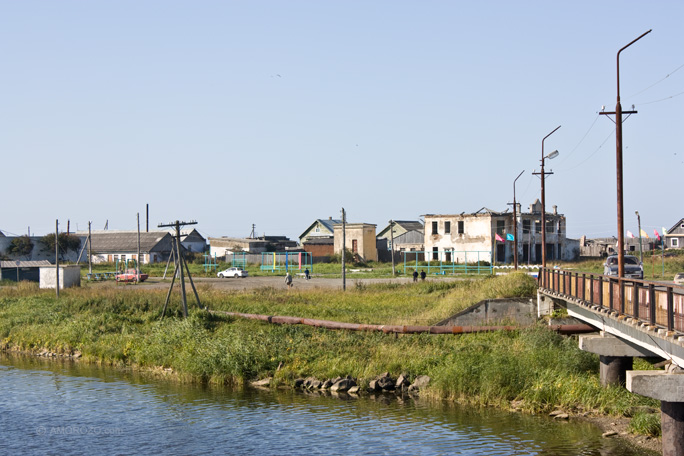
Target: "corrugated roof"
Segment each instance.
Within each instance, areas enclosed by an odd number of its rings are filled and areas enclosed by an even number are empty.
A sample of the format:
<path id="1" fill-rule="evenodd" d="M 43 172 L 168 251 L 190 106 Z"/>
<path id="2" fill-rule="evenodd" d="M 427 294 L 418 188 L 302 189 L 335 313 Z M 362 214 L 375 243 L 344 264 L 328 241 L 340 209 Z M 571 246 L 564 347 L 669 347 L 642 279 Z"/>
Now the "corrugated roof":
<path id="1" fill-rule="evenodd" d="M 94 231 L 91 233 L 92 239 L 92 249 L 93 253 L 104 253 L 135 252 L 137 249 L 137 231 L 106 231 Z M 147 253 L 153 251 L 170 251 L 171 247 L 171 235 L 165 231 L 152 231 L 150 232 L 140 232 L 140 251 Z"/>
<path id="2" fill-rule="evenodd" d="M 28 267 L 35 267 L 54 266 L 47 260 L 29 260 L 31 261 L 23 260 L 19 260 L 15 261 L 0 261 L 0 267 L 5 268 L 14 268 L 21 267 L 19 268 Z"/>

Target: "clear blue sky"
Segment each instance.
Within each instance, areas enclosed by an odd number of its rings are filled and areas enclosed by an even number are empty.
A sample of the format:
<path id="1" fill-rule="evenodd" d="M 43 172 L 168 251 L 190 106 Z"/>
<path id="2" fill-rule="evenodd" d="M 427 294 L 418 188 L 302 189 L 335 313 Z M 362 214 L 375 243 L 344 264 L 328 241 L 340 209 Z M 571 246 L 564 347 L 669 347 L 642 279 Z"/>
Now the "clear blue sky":
<path id="1" fill-rule="evenodd" d="M 642 226 L 652 235 L 653 228 L 669 227 L 684 216 L 681 187 L 684 168 L 684 28 L 684 1 L 471 2 L 441 1 L 4 1 L 0 3 L 0 41 L 3 69 L 0 73 L 0 145 L 3 191 L 0 229 L 9 234 L 53 232 L 55 220 L 85 230 L 90 219 L 94 228 L 135 229 L 137 212 L 144 227 L 146 202 L 150 204 L 150 226 L 166 221 L 196 219 L 205 236 L 248 236 L 254 222 L 258 234 L 297 236 L 317 218 L 338 217 L 345 206 L 350 222 L 376 223 L 380 229 L 391 219 L 417 220 L 421 214 L 474 212 L 483 207 L 504 211 L 513 197 L 513 179 L 525 169 L 515 188 L 524 209 L 541 194 L 538 176 L 542 138 L 559 125 L 563 126 L 545 141 L 546 153 L 559 149 L 560 156 L 546 164 L 555 173 L 547 179 L 547 210 L 554 204 L 566 216 L 569 236 L 616 236 L 615 134 L 613 121 L 597 112 L 616 109 L 616 51 L 646 31 L 654 31 L 621 54 L 622 108 L 640 111 L 624 123 L 625 229 L 636 233 L 635 209 L 641 213 Z"/>

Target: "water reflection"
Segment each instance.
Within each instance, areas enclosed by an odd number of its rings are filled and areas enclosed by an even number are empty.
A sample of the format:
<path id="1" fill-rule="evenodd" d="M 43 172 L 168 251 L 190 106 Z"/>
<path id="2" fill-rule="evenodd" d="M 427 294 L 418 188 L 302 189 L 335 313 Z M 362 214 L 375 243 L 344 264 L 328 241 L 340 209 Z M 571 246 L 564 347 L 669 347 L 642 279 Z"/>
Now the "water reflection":
<path id="1" fill-rule="evenodd" d="M 343 400 L 323 395 L 304 394 L 296 391 L 249 390 L 245 391 L 152 381 L 130 371 L 122 371 L 72 362 L 0 355 L 0 427 L 3 437 L 0 447 L 3 453 L 36 454 L 201 454 L 412 455 L 636 455 L 641 454 L 617 440 L 602 439 L 599 430 L 588 424 L 558 422 L 542 417 L 432 404 L 411 400 L 389 400 L 385 397 Z"/>

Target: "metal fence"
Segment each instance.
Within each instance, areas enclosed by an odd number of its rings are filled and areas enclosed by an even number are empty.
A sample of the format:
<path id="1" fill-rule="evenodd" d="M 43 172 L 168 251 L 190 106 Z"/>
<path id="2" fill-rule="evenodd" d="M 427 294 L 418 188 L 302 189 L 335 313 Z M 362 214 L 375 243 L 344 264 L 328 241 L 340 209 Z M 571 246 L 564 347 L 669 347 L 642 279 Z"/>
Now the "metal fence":
<path id="1" fill-rule="evenodd" d="M 539 287 L 548 290 L 570 297 L 575 298 L 637 320 L 649 325 L 661 327 L 671 331 L 684 332 L 684 287 L 669 283 L 647 281 L 556 269 L 542 268 L 539 273 Z"/>

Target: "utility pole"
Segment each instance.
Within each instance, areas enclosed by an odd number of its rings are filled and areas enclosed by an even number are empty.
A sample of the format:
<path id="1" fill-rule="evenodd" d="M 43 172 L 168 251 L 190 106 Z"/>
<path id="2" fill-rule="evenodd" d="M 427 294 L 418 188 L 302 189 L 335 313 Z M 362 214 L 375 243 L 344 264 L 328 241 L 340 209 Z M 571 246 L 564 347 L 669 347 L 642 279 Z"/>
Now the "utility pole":
<path id="1" fill-rule="evenodd" d="M 617 185 L 617 195 L 618 249 L 618 278 L 624 277 L 624 226 L 623 203 L 623 164 L 622 131 L 622 114 L 637 114 L 635 110 L 623 112 L 620 99 L 620 85 L 619 62 L 620 53 L 653 30 L 649 30 L 619 50 L 617 54 L 617 99 L 615 112 L 600 112 L 601 115 L 615 114 L 616 136 L 616 163 Z"/>
<path id="2" fill-rule="evenodd" d="M 195 296 L 198 307 L 202 309 L 199 297 L 186 262 L 182 255 L 180 236 L 181 226 L 198 224 L 196 221 L 182 222 L 177 220 L 175 222 L 167 224 L 159 224 L 158 227 L 175 227 L 176 232 L 175 239 L 175 245 L 176 257 L 174 273 L 164 306 L 161 318 L 163 318 L 165 314 L 177 273 L 180 271 L 181 295 L 184 317 L 188 316 L 187 302 L 185 286 L 185 281 L 183 269 L 185 267 Z"/>
<path id="3" fill-rule="evenodd" d="M 545 175 L 551 175 L 553 172 L 546 173 L 544 169 L 545 159 L 548 158 L 552 159 L 559 154 L 557 150 L 551 153 L 547 156 L 544 155 L 544 140 L 561 127 L 560 125 L 542 139 L 541 169 L 541 173 L 532 173 L 541 176 L 541 232 L 542 230 L 541 237 L 542 267 L 546 268 L 546 221 L 545 198 Z"/>
<path id="4" fill-rule="evenodd" d="M 146 232 L 149 232 L 149 204 L 146 204 Z"/>
<path id="5" fill-rule="evenodd" d="M 390 250 L 392 262 L 392 274 L 394 278 L 396 275 L 395 268 L 394 247 L 394 239 L 393 235 L 394 231 L 394 221 L 390 219 L 390 226 L 391 242 L 391 246 Z"/>
<path id="6" fill-rule="evenodd" d="M 56 297 L 58 300 L 59 296 L 60 283 L 59 274 L 59 245 L 58 241 L 59 225 L 58 219 L 56 220 L 55 237 L 55 261 L 56 283 Z"/>
<path id="7" fill-rule="evenodd" d="M 89 221 L 88 224 L 88 259 L 89 273 L 92 274 L 92 250 L 91 229 L 91 221 Z"/>
<path id="8" fill-rule="evenodd" d="M 515 179 L 513 185 L 513 211 L 514 249 L 514 269 L 517 270 L 518 268 L 518 227 L 516 195 L 515 184 L 518 179 L 524 173 L 524 169 Z"/>
<path id="9" fill-rule="evenodd" d="M 346 213 L 344 208 L 342 208 L 342 254 L 341 258 L 342 268 L 342 279 L 343 291 L 346 291 L 346 276 L 345 261 L 346 239 Z"/>
<path id="10" fill-rule="evenodd" d="M 642 239 L 641 229 L 640 216 L 639 212 L 635 211 L 638 220 L 639 240 L 639 244 L 640 262 L 643 263 Z"/>
<path id="11" fill-rule="evenodd" d="M 136 284 L 139 283 L 140 279 L 140 220 L 139 213 L 137 213 L 137 243 L 136 276 Z"/>

